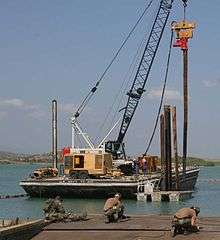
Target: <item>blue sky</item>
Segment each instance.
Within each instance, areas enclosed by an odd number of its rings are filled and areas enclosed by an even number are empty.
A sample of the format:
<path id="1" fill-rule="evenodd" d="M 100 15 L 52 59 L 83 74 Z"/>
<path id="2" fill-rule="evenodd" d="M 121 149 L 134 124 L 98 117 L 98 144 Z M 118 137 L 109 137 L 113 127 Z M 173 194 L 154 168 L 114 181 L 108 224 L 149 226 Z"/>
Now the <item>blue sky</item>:
<path id="1" fill-rule="evenodd" d="M 0 1 L 0 26 L 1 30 L 0 57 L 0 137 L 0 149 L 17 152 L 46 152 L 51 150 L 51 99 L 57 99 L 59 108 L 59 147 L 71 145 L 71 138 L 70 117 L 82 99 L 100 76 L 125 37 L 149 1 L 143 0 L 117 0 L 107 1 L 95 0 L 91 1 L 81 0 L 47 0 L 29 1 L 22 0 L 18 1 Z M 189 65 L 190 108 L 189 155 L 213 158 L 220 158 L 220 145 L 219 141 L 220 129 L 220 112 L 219 95 L 220 85 L 219 50 L 220 31 L 218 27 L 220 7 L 219 1 L 189 1 L 187 12 L 187 19 L 198 22 L 194 37 L 190 42 Z M 120 87 L 139 44 L 144 35 L 149 33 L 159 0 L 155 0 L 153 4 L 113 66 L 98 90 L 96 95 L 81 116 L 80 121 L 85 131 L 87 131 L 93 140 L 98 136 L 100 140 L 105 135 L 110 124 L 100 133 L 100 127 Z M 146 88 L 146 92 L 138 108 L 125 140 L 129 154 L 144 153 L 147 141 L 151 133 L 160 98 L 160 90 L 162 85 L 168 48 L 171 20 L 182 20 L 182 8 L 181 1 L 176 0 L 149 78 L 149 83 Z M 180 49 L 173 49 L 165 103 L 177 106 L 179 143 L 179 151 L 181 155 L 182 133 L 182 57 Z M 157 133 L 149 153 L 155 154 L 159 153 L 159 138 Z M 113 140 L 117 135 L 117 128 L 112 136 Z M 125 96 L 122 106 L 127 101 Z"/>

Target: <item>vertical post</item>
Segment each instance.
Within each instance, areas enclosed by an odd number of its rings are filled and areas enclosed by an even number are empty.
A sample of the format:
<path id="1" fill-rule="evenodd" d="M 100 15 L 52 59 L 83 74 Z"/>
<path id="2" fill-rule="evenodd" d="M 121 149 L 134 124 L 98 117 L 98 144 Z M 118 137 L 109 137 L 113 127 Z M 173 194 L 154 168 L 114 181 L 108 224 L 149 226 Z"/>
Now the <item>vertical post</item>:
<path id="1" fill-rule="evenodd" d="M 161 180 L 160 190 L 166 190 L 167 186 L 167 179 L 165 157 L 165 137 L 164 120 L 164 114 L 161 114 L 160 117 L 160 147 L 161 163 L 161 173 L 162 173 L 161 178 L 162 182 Z"/>
<path id="2" fill-rule="evenodd" d="M 161 114 L 160 119 L 160 150 L 161 154 L 160 152 L 161 158 L 161 171 L 164 173 L 165 168 L 164 163 L 165 165 L 164 160 L 164 145 L 165 147 L 164 142 L 164 114 Z"/>
<path id="3" fill-rule="evenodd" d="M 176 181 L 175 186 L 176 190 L 179 190 L 179 173 L 178 164 L 179 166 L 178 161 L 178 154 L 177 137 L 177 129 L 176 112 L 176 107 L 174 107 L 176 106 L 172 107 L 172 120 L 173 136 L 173 145 L 175 164 L 175 175 Z"/>
<path id="4" fill-rule="evenodd" d="M 54 100 L 52 102 L 52 146 L 53 162 L 53 168 L 57 168 L 57 102 L 58 101 Z"/>
<path id="5" fill-rule="evenodd" d="M 188 129 L 188 40 L 193 38 L 193 29 L 195 29 L 195 23 L 191 23 L 186 21 L 185 18 L 185 9 L 187 5 L 187 3 L 186 5 L 187 0 L 183 0 L 184 2 L 184 20 L 180 22 L 176 22 L 172 24 L 172 30 L 173 28 L 176 32 L 176 41 L 173 46 L 176 47 L 180 47 L 183 52 L 183 102 L 184 106 L 183 127 L 183 156 L 182 160 L 183 168 L 183 181 L 185 184 L 186 174 L 186 169 L 187 149 Z M 183 188 L 185 187 L 184 185 Z"/>
<path id="6" fill-rule="evenodd" d="M 184 113 L 183 134 L 183 180 L 185 183 L 186 169 L 186 164 L 187 150 L 187 146 L 188 128 L 188 49 L 183 49 L 183 87 Z"/>
<path id="7" fill-rule="evenodd" d="M 166 184 L 166 190 L 171 190 L 172 188 L 172 161 L 171 144 L 171 120 L 170 107 L 169 105 L 165 105 L 164 108 L 164 113 L 165 137 L 165 156 L 166 170 L 165 175 L 167 179 Z"/>

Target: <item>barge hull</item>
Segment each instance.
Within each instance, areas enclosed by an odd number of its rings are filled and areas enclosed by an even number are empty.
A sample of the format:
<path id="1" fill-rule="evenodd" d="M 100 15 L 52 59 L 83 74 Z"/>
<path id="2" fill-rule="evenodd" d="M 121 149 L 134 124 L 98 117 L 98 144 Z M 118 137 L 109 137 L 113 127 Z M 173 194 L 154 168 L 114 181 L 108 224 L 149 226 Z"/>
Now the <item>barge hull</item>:
<path id="1" fill-rule="evenodd" d="M 119 192 L 122 193 L 123 197 L 130 198 L 135 198 L 136 186 L 126 187 L 117 187 L 113 186 L 109 187 L 104 186 L 100 187 L 94 186 L 93 187 L 89 186 L 82 186 L 84 187 L 78 186 L 43 186 L 45 185 L 39 186 L 29 186 L 25 185 L 27 186 L 23 186 L 24 190 L 32 197 L 54 197 L 58 195 L 63 197 L 70 198 L 101 198 L 108 197 L 111 195 L 110 194 Z"/>
<path id="2" fill-rule="evenodd" d="M 108 197 L 112 194 L 119 192 L 122 194 L 123 198 L 136 198 L 137 190 L 141 181 L 127 181 L 95 180 L 93 181 L 92 179 L 79 181 L 80 180 L 64 180 L 66 181 L 46 179 L 42 180 L 31 179 L 28 179 L 20 182 L 20 184 L 29 196 L 34 197 L 54 197 L 58 195 L 69 198 L 104 198 Z M 180 174 L 180 190 L 193 190 L 195 186 L 198 177 L 199 169 L 195 169 L 187 172 L 185 182 Z M 155 183 L 160 180 L 158 177 L 153 179 L 149 179 L 150 182 Z M 175 181 L 173 181 L 173 186 L 175 186 Z"/>

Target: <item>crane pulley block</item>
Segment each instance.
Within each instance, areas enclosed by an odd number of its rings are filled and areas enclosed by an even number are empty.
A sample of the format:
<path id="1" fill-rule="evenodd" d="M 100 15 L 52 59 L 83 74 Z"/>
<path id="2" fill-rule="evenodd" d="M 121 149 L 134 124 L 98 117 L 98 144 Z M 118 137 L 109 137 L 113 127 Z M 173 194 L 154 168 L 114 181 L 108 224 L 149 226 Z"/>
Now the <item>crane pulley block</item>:
<path id="1" fill-rule="evenodd" d="M 196 25 L 194 22 L 181 21 L 179 22 L 175 22 L 172 24 L 172 28 L 176 33 L 176 38 L 179 39 L 184 38 L 188 38 L 188 39 L 193 37 L 193 30 L 195 29 Z"/>
<path id="2" fill-rule="evenodd" d="M 172 23 L 172 31 L 173 29 L 176 33 L 176 39 L 177 39 L 173 46 L 175 47 L 179 47 L 183 50 L 184 49 L 188 49 L 188 45 L 187 44 L 189 39 L 193 38 L 193 30 L 195 29 L 196 25 L 194 22 L 190 22 L 183 20 L 185 21 L 176 22 Z"/>

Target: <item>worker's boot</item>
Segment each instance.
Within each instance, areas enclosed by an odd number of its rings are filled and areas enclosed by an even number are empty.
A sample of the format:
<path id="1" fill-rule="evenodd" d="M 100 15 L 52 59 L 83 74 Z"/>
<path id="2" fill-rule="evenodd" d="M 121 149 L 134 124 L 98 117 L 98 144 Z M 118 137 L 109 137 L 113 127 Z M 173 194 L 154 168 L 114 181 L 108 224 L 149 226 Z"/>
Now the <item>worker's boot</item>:
<path id="1" fill-rule="evenodd" d="M 171 228 L 171 236 L 174 237 L 176 236 L 178 232 L 178 228 L 177 225 L 173 224 Z"/>
<path id="2" fill-rule="evenodd" d="M 183 234 L 184 232 L 184 231 L 181 224 L 176 220 L 173 220 L 172 223 L 171 232 L 171 236 L 174 237 L 178 234 Z"/>
<path id="3" fill-rule="evenodd" d="M 112 215 L 107 215 L 106 218 L 105 223 L 111 223 L 115 222 L 115 219 L 114 214 L 110 214 Z"/>

